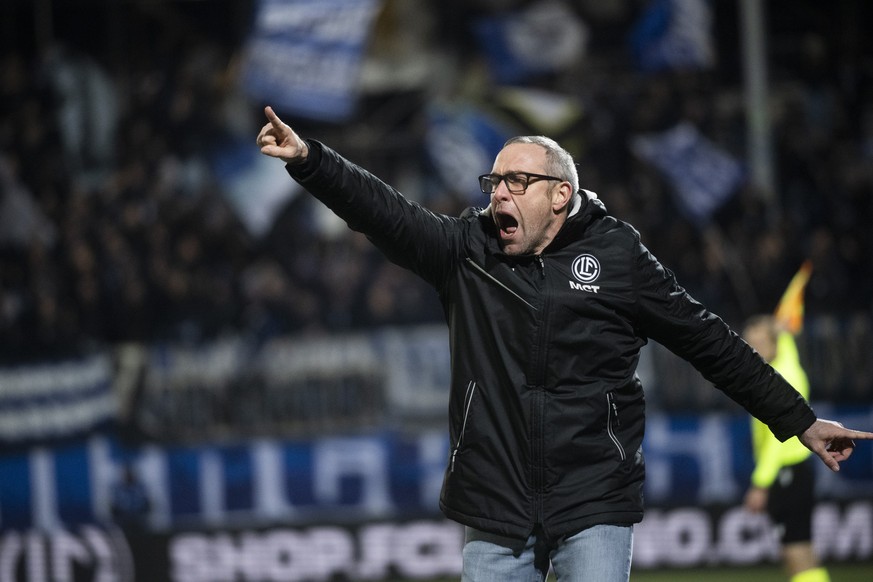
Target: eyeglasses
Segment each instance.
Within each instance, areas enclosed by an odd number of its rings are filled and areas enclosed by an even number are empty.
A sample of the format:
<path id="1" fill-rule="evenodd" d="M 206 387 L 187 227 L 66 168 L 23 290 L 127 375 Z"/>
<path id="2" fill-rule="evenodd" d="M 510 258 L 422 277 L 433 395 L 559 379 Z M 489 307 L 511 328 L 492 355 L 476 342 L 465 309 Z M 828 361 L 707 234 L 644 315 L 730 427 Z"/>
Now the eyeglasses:
<path id="1" fill-rule="evenodd" d="M 542 180 L 564 181 L 562 178 L 526 172 L 513 172 L 502 175 L 498 174 L 485 174 L 478 177 L 481 190 L 484 194 L 493 194 L 502 180 L 505 183 L 510 193 L 517 194 L 524 193 L 531 183 Z"/>

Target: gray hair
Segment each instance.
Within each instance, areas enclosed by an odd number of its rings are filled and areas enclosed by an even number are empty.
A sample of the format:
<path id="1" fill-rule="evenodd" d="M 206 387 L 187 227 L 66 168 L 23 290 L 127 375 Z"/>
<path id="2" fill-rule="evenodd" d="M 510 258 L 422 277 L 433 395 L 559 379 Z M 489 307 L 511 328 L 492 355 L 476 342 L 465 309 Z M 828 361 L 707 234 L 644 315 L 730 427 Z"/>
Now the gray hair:
<path id="1" fill-rule="evenodd" d="M 571 185 L 575 194 L 579 189 L 579 181 L 578 172 L 574 161 L 572 155 L 554 140 L 544 136 L 517 136 L 509 139 L 505 142 L 504 147 L 514 143 L 531 144 L 537 145 L 543 148 L 546 153 L 546 167 L 544 171 L 548 174 L 567 180 Z"/>

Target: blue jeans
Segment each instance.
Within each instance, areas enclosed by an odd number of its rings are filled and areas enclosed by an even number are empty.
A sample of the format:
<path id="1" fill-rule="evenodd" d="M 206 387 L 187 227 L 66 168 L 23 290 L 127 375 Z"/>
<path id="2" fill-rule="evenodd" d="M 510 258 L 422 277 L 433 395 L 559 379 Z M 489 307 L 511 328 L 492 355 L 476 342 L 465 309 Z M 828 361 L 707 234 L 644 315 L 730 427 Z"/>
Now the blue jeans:
<path id="1" fill-rule="evenodd" d="M 568 538 L 560 540 L 550 546 L 539 536 L 533 535 L 526 541 L 494 535 L 467 527 L 465 531 L 462 582 L 543 582 L 548 574 L 550 563 L 559 582 L 625 582 L 629 580 L 632 552 L 633 526 L 597 525 L 582 531 Z"/>

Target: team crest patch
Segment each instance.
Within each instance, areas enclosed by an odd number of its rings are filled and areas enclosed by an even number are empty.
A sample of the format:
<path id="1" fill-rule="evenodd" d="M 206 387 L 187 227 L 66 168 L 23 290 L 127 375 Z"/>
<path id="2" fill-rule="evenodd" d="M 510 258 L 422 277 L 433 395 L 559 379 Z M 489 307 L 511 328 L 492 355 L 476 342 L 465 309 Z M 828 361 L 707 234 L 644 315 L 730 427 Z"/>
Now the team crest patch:
<path id="1" fill-rule="evenodd" d="M 588 254 L 582 254 L 574 259 L 571 268 L 574 277 L 581 283 L 590 283 L 595 281 L 599 276 L 601 271 L 601 267 L 598 260 L 592 255 Z"/>

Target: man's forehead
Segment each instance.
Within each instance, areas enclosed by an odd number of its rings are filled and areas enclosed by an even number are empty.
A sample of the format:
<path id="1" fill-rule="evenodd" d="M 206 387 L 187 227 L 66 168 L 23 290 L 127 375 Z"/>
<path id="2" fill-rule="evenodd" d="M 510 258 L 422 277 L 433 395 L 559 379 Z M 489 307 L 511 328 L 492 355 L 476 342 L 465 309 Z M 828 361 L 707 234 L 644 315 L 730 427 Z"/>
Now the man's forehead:
<path id="1" fill-rule="evenodd" d="M 545 160 L 545 150 L 540 146 L 536 144 L 522 143 L 513 143 L 502 149 L 495 160 L 494 169 L 500 168 L 505 170 L 526 171 L 535 171 L 541 169 L 542 165 Z"/>

